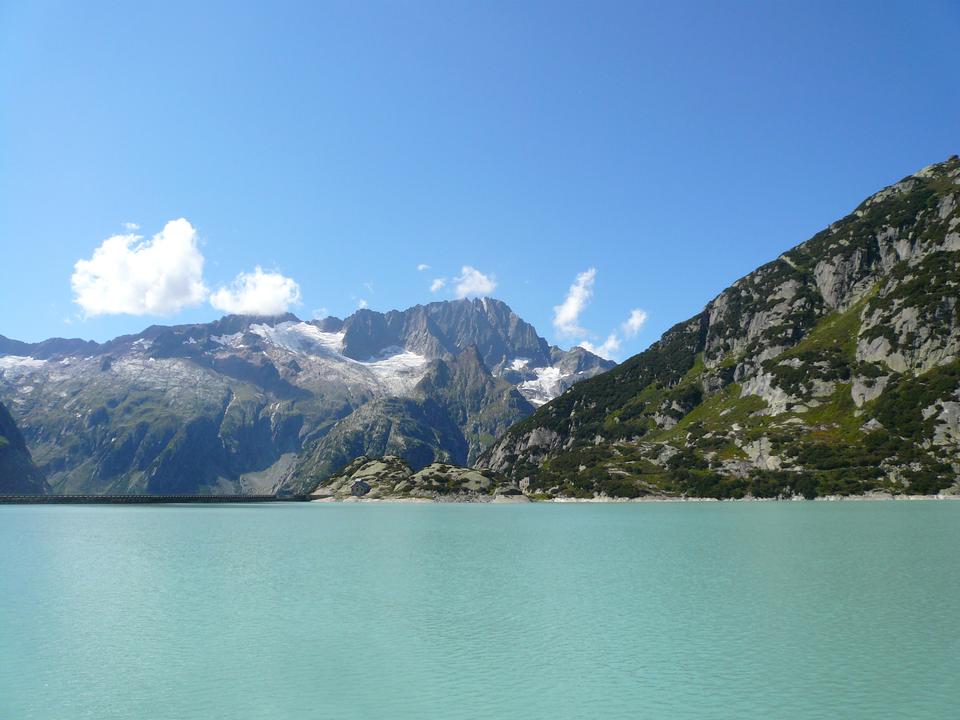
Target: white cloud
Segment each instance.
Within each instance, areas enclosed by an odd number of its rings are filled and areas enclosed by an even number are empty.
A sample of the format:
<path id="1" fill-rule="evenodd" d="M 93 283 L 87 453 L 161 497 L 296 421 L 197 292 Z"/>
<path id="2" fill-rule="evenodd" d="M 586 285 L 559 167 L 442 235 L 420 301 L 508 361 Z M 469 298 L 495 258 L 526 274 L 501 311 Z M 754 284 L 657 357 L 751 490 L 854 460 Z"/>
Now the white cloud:
<path id="1" fill-rule="evenodd" d="M 417 270 L 421 272 L 425 271 L 430 269 L 432 267 L 428 264 L 424 263 L 421 263 L 417 265 Z"/>
<path id="2" fill-rule="evenodd" d="M 278 315 L 287 312 L 291 306 L 300 303 L 300 288 L 294 280 L 276 272 L 265 272 L 258 265 L 252 273 L 240 272 L 230 286 L 220 288 L 210 296 L 210 303 L 214 308 L 230 314 L 253 315 Z"/>
<path id="3" fill-rule="evenodd" d="M 589 268 L 577 275 L 564 300 L 560 305 L 555 306 L 553 324 L 558 335 L 563 336 L 584 338 L 576 344 L 588 351 L 607 359 L 613 359 L 619 353 L 623 340 L 636 336 L 644 326 L 647 320 L 647 313 L 639 308 L 632 309 L 628 318 L 620 326 L 620 331 L 614 330 L 598 345 L 585 338 L 596 338 L 594 334 L 580 326 L 580 317 L 592 298 L 596 276 L 596 268 Z"/>
<path id="4" fill-rule="evenodd" d="M 471 295 L 479 295 L 484 296 L 489 295 L 494 291 L 497 286 L 494 276 L 485 274 L 470 266 L 462 266 L 461 275 L 452 280 L 456 282 L 455 293 L 457 298 L 464 298 Z"/>
<path id="5" fill-rule="evenodd" d="M 626 337 L 629 338 L 636 336 L 644 326 L 648 318 L 648 314 L 642 309 L 636 308 L 630 311 L 629 317 L 621 326 Z"/>
<path id="6" fill-rule="evenodd" d="M 430 292 L 434 293 L 437 292 L 447 285 L 447 278 L 435 278 L 432 282 L 430 286 Z"/>
<path id="7" fill-rule="evenodd" d="M 71 279 L 74 300 L 83 310 L 86 316 L 111 314 L 154 315 L 170 315 L 188 306 L 199 304 L 206 298 L 207 289 L 203 281 L 204 258 L 199 249 L 196 231 L 185 218 L 167 222 L 161 232 L 146 241 L 137 234 L 116 235 L 106 239 L 94 252 L 90 259 L 76 261 Z"/>
<path id="8" fill-rule="evenodd" d="M 365 299 L 361 298 L 358 303 L 357 307 L 359 308 L 357 309 L 364 309 L 368 308 L 368 301 Z"/>
<path id="9" fill-rule="evenodd" d="M 321 320 L 329 316 L 329 312 L 327 307 L 321 307 L 313 310 L 312 315 L 313 319 Z"/>
<path id="10" fill-rule="evenodd" d="M 372 283 L 370 282 L 364 282 L 363 284 L 364 286 L 370 293 L 375 294 L 375 291 Z"/>
<path id="11" fill-rule="evenodd" d="M 579 346 L 605 359 L 613 359 L 613 356 L 620 350 L 621 341 L 617 334 L 614 332 L 609 334 L 605 341 L 599 345 L 594 345 L 587 341 L 580 341 Z"/>
<path id="12" fill-rule="evenodd" d="M 126 230 L 131 232 L 139 230 L 140 226 L 136 223 L 132 222 L 122 222 L 122 227 Z"/>
<path id="13" fill-rule="evenodd" d="M 562 304 L 554 307 L 554 318 L 553 323 L 556 330 L 559 334 L 567 336 L 574 335 L 582 335 L 587 333 L 578 324 L 580 315 L 588 303 L 593 293 L 593 286 L 596 274 L 596 268 L 590 268 L 578 275 L 569 289 L 566 297 Z"/>

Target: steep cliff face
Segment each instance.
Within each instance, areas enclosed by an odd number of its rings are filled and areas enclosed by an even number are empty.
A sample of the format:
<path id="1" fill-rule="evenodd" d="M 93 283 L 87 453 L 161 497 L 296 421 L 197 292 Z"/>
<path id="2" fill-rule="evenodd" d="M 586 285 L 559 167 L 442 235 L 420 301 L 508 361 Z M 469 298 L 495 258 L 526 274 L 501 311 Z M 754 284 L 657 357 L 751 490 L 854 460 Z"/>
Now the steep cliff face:
<path id="1" fill-rule="evenodd" d="M 740 280 L 711 301 L 701 313 L 669 330 L 656 344 L 606 374 L 575 386 L 511 429 L 479 462 L 549 494 L 632 496 L 655 492 L 718 496 L 853 493 L 876 489 L 929 494 L 954 485 L 960 473 L 960 436 L 957 431 L 960 389 L 960 160 L 955 157 L 929 167 L 870 197 L 848 216 Z"/>
<path id="2" fill-rule="evenodd" d="M 513 384 L 489 373 L 476 346 L 471 346 L 460 353 L 434 362 L 408 398 L 386 398 L 362 406 L 338 423 L 333 429 L 305 451 L 289 471 L 285 486 L 301 493 L 320 483 L 358 456 L 398 456 L 417 471 L 435 461 L 464 465 L 473 462 L 483 450 L 514 423 L 530 414 L 534 409 Z"/>
<path id="3" fill-rule="evenodd" d="M 45 494 L 50 491 L 42 475 L 33 463 L 23 437 L 6 407 L 0 403 L 0 495 L 28 495 Z"/>
<path id="4" fill-rule="evenodd" d="M 312 498 L 319 500 L 393 500 L 414 499 L 444 502 L 515 502 L 528 500 L 517 487 L 505 478 L 487 470 L 480 471 L 443 462 L 435 462 L 416 470 L 399 457 L 390 455 L 380 458 L 358 457 L 312 491 Z"/>

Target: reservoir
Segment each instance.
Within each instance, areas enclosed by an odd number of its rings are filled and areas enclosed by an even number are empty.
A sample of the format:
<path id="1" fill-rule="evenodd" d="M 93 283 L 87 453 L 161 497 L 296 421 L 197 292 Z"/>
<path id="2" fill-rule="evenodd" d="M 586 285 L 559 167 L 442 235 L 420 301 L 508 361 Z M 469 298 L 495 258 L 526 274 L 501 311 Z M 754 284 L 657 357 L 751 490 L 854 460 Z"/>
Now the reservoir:
<path id="1" fill-rule="evenodd" d="M 472 505 L 336 504 L 0 506 L 0 717 L 21 720 L 140 718 L 162 719 L 431 718 L 457 719 L 604 718 L 941 718 L 954 716 L 960 700 L 960 558 L 960 501 Z"/>

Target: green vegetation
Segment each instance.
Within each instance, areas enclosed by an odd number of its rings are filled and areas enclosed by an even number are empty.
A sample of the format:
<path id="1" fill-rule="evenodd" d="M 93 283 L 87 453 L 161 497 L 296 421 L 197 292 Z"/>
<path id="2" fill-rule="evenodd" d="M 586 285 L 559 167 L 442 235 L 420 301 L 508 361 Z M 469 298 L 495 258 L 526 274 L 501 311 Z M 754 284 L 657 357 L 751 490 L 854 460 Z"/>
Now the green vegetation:
<path id="1" fill-rule="evenodd" d="M 876 324 L 864 333 L 865 339 L 887 338 L 894 350 L 900 348 L 900 339 L 893 329 L 891 321 L 895 313 L 906 307 L 915 308 L 928 330 L 938 335 L 947 335 L 953 327 L 960 325 L 960 251 L 948 252 L 939 251 L 929 254 L 916 265 L 900 264 L 891 272 L 883 292 L 872 298 L 868 307 L 868 314 L 876 319 Z M 908 347 L 915 338 L 904 338 Z"/>
<path id="2" fill-rule="evenodd" d="M 960 360 L 935 368 L 919 376 L 902 376 L 889 386 L 873 406 L 873 416 L 884 426 L 901 437 L 915 441 L 930 439 L 933 435 L 936 413 L 924 418 L 924 409 L 935 408 L 939 402 L 947 399 L 956 393 L 960 387 Z"/>

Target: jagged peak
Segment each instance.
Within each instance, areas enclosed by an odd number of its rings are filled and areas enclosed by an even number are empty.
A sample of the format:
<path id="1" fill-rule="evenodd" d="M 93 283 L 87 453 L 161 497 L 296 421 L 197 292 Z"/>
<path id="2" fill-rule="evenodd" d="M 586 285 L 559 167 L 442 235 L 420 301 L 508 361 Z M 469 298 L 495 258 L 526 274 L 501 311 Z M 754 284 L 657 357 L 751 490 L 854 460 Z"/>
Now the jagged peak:
<path id="1" fill-rule="evenodd" d="M 960 157 L 953 153 L 947 160 L 929 165 L 914 173 L 912 177 L 924 178 L 937 177 L 960 177 Z"/>
<path id="2" fill-rule="evenodd" d="M 926 166 L 914 173 L 884 188 L 870 196 L 853 212 L 858 216 L 862 216 L 867 208 L 882 202 L 896 195 L 910 192 L 916 188 L 918 181 L 929 180 L 944 180 L 953 182 L 960 185 L 960 157 L 952 154 L 947 160 Z"/>
<path id="3" fill-rule="evenodd" d="M 287 312 L 282 314 L 268 315 L 230 314 L 222 316 L 221 318 L 209 324 L 224 327 L 231 327 L 235 326 L 241 329 L 245 329 L 252 325 L 263 325 L 274 326 L 284 322 L 300 322 L 300 320 L 295 314 Z"/>

